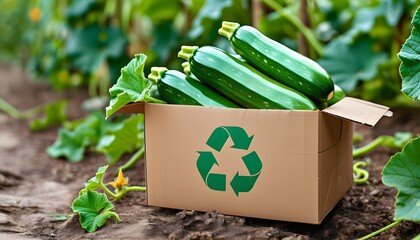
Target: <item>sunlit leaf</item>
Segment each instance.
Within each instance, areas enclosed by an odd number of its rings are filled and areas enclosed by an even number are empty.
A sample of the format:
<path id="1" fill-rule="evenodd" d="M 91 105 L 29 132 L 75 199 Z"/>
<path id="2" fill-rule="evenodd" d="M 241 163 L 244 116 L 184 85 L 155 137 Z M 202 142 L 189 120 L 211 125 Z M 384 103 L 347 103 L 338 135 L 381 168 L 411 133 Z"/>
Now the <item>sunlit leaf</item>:
<path id="1" fill-rule="evenodd" d="M 413 28 L 410 36 L 404 44 L 400 51 L 398 55 L 402 62 L 400 66 L 400 73 L 403 79 L 402 82 L 402 92 L 409 97 L 415 100 L 420 100 L 420 36 L 420 8 L 418 8 L 413 18 L 412 22 Z"/>
<path id="2" fill-rule="evenodd" d="M 332 78 L 335 84 L 339 85 L 345 92 L 352 91 L 360 80 L 371 80 L 376 76 L 378 69 L 378 65 L 387 59 L 386 53 L 380 52 L 374 52 L 372 49 L 372 42 L 370 38 L 366 37 L 362 38 L 350 45 L 346 39 L 339 37 L 326 46 L 323 57 L 319 60 L 319 64 L 326 69 Z"/>
<path id="3" fill-rule="evenodd" d="M 137 54 L 127 65 L 121 69 L 121 75 L 118 80 L 116 84 L 111 87 L 109 91 L 111 97 L 109 106 L 106 109 L 106 117 L 110 116 L 121 108 L 121 107 L 130 102 L 149 101 L 155 100 L 148 98 L 148 92 L 152 87 L 152 82 L 145 78 L 144 73 L 144 67 L 146 60 L 146 55 L 142 54 Z"/>
<path id="4" fill-rule="evenodd" d="M 101 183 L 105 173 L 108 167 L 108 165 L 103 166 L 99 167 L 95 175 L 95 176 L 90 179 L 89 179 L 87 183 L 85 183 L 85 188 L 83 189 L 79 192 L 79 196 L 87 192 L 88 191 L 94 191 L 101 187 Z"/>
<path id="5" fill-rule="evenodd" d="M 181 9 L 181 3 L 180 5 L 178 1 L 156 0 L 150 1 L 151 0 L 147 1 L 141 1 L 140 3 L 140 7 L 139 8 L 140 10 L 139 14 L 141 14 L 150 18 L 154 23 L 158 23 L 164 21 L 173 21 L 174 19 Z"/>
<path id="6" fill-rule="evenodd" d="M 121 157 L 124 153 L 133 151 L 143 144 L 143 132 L 139 132 L 139 125 L 143 125 L 143 115 L 134 115 L 128 119 L 123 122 L 120 126 L 112 131 L 109 131 L 107 135 L 101 138 L 101 139 L 97 146 L 97 151 L 106 154 L 110 164 L 115 164 Z"/>
<path id="7" fill-rule="evenodd" d="M 66 112 L 65 110 L 68 103 L 69 102 L 62 100 L 64 101 L 59 101 L 49 104 L 45 106 L 45 114 L 44 118 L 40 119 L 35 119 L 31 122 L 30 127 L 32 131 L 37 131 L 42 130 L 47 128 L 61 123 L 65 121 L 67 117 Z"/>
<path id="8" fill-rule="evenodd" d="M 398 189 L 398 193 L 396 197 L 395 220 L 408 220 L 418 222 L 420 222 L 420 159 L 419 155 L 420 149 L 420 138 L 416 138 L 406 145 L 401 152 L 394 155 L 386 165 L 382 173 L 382 181 L 387 185 Z"/>
<path id="9" fill-rule="evenodd" d="M 105 194 L 103 194 L 96 192 L 88 191 L 74 200 L 72 206 L 73 211 L 79 214 L 79 220 L 81 225 L 85 230 L 89 232 L 93 232 L 99 227 L 103 226 L 110 217 L 114 217 L 120 223 L 120 220 L 117 214 L 113 212 L 114 206 L 107 198 Z"/>

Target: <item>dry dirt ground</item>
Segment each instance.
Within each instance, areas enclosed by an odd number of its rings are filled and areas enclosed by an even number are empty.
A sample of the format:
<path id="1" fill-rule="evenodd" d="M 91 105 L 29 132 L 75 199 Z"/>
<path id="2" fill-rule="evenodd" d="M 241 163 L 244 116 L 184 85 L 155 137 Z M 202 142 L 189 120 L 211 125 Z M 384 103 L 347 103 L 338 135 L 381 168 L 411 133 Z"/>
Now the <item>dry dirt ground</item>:
<path id="1" fill-rule="evenodd" d="M 118 224 L 112 219 L 94 233 L 87 233 L 80 227 L 77 216 L 73 216 L 66 220 L 61 220 L 57 217 L 71 212 L 70 205 L 85 182 L 94 175 L 98 167 L 108 163 L 102 155 L 89 153 L 81 163 L 72 164 L 63 160 L 51 159 L 46 155 L 45 150 L 56 139 L 57 127 L 35 133 L 29 131 L 28 122 L 23 120 L 14 120 L 0 111 L 0 239 L 354 239 L 370 233 L 392 222 L 396 190 L 382 185 L 380 173 L 384 165 L 394 152 L 380 147 L 369 155 L 373 163 L 366 169 L 370 172 L 370 186 L 354 186 L 325 219 L 321 225 L 313 225 L 229 216 L 211 212 L 206 213 L 159 208 L 145 206 L 145 194 L 141 192 L 130 192 L 122 201 L 114 202 L 116 211 L 124 222 Z M 54 99 L 70 99 L 68 115 L 71 120 L 85 115 L 80 109 L 81 101 L 86 98 L 86 92 L 79 90 L 57 93 L 45 85 L 31 81 L 19 70 L 0 65 L 0 96 L 20 109 L 26 109 Z M 364 135 L 365 139 L 362 144 L 370 141 L 379 134 L 393 134 L 397 131 L 413 131 L 420 134 L 420 125 L 419 110 L 401 109 L 394 109 L 394 117 L 383 119 L 374 129 L 357 125 L 356 130 Z M 409 222 L 403 222 L 374 239 L 410 239 L 420 233 L 420 225 Z M 132 185 L 144 185 L 143 161 L 139 161 L 135 167 L 126 172 Z M 106 180 L 110 180 L 115 176 L 108 176 Z"/>

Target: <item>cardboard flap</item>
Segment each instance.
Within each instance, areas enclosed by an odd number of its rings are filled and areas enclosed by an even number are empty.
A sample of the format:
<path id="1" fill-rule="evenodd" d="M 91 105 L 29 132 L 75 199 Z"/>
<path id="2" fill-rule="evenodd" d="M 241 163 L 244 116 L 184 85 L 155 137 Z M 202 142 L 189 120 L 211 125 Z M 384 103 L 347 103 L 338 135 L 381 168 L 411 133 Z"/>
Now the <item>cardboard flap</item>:
<path id="1" fill-rule="evenodd" d="M 346 97 L 335 104 L 321 111 L 341 118 L 342 118 L 358 123 L 370 126 L 374 126 L 383 116 L 392 116 L 392 112 L 390 111 L 388 107 L 381 105 L 358 99 L 350 97 Z"/>
<path id="2" fill-rule="evenodd" d="M 143 102 L 136 102 L 134 103 L 130 103 L 125 105 L 117 111 L 117 113 L 132 114 L 140 113 L 144 113 L 145 109 L 145 103 Z"/>

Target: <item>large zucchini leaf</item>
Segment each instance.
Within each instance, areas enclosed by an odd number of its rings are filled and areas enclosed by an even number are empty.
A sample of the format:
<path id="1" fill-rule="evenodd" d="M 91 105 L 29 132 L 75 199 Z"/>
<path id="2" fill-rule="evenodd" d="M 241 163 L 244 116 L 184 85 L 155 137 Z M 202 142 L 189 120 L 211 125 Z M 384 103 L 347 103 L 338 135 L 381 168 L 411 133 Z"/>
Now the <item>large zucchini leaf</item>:
<path id="1" fill-rule="evenodd" d="M 410 36 L 404 44 L 402 48 L 398 55 L 402 62 L 400 66 L 400 73 L 403 79 L 402 82 L 402 92 L 409 97 L 415 100 L 420 100 L 420 6 L 416 11 L 412 21 L 413 28 Z"/>

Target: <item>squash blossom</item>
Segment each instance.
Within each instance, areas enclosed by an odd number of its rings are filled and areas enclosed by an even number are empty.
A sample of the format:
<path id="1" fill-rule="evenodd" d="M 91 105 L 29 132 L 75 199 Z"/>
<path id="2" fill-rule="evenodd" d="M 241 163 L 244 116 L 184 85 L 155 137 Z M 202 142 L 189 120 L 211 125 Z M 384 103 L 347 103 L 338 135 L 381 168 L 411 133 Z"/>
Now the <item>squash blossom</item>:
<path id="1" fill-rule="evenodd" d="M 109 184 L 113 186 L 116 190 L 117 193 L 124 187 L 128 184 L 128 177 L 124 177 L 123 174 L 122 170 L 120 168 L 118 175 L 118 177 L 114 179 L 114 182 L 110 182 Z"/>

